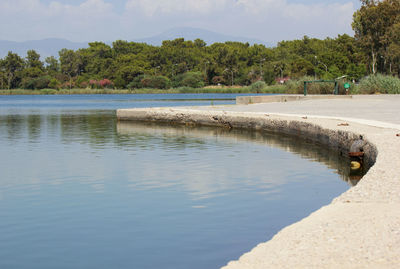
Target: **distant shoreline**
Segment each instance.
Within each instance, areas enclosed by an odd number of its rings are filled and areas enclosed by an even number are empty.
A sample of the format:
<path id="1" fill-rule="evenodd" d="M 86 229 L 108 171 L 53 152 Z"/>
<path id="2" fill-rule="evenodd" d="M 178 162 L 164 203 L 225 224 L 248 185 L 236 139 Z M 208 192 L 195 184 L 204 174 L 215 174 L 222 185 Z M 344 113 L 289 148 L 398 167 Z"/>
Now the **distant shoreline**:
<path id="1" fill-rule="evenodd" d="M 265 89 L 254 90 L 247 87 L 242 87 L 210 88 L 183 88 L 163 90 L 161 89 L 137 89 L 133 90 L 125 89 L 64 89 L 57 90 L 53 89 L 31 90 L 23 89 L 0 90 L 0 95 L 63 95 L 96 94 L 168 94 L 191 93 L 250 93 L 254 94 L 261 93 L 273 93 L 280 94 L 285 93 L 283 88 L 279 86 L 274 87 L 270 87 Z"/>

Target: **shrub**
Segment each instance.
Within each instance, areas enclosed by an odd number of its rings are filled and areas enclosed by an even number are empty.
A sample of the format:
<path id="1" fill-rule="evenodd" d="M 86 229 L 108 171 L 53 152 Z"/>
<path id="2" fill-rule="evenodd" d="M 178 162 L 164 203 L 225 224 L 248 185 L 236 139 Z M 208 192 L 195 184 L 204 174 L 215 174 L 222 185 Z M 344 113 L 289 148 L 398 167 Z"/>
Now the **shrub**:
<path id="1" fill-rule="evenodd" d="M 143 88 L 143 86 L 141 82 L 144 77 L 143 75 L 139 75 L 141 76 L 136 76 L 127 86 L 128 89 L 136 89 Z"/>
<path id="2" fill-rule="evenodd" d="M 167 77 L 163 76 L 147 76 L 149 77 L 144 77 L 141 81 L 142 87 L 146 88 L 161 89 L 166 89 L 170 87 L 170 81 Z"/>
<path id="3" fill-rule="evenodd" d="M 107 79 L 104 79 L 100 81 L 99 80 L 99 84 L 101 88 L 112 89 L 114 85 L 113 82 Z"/>
<path id="4" fill-rule="evenodd" d="M 253 90 L 259 90 L 263 89 L 268 85 L 263 81 L 257 81 L 250 85 L 250 89 Z"/>
<path id="5" fill-rule="evenodd" d="M 263 77 L 264 81 L 269 85 L 273 85 L 275 82 L 275 74 L 273 69 L 268 69 L 264 72 Z"/>
<path id="6" fill-rule="evenodd" d="M 381 93 L 394 94 L 400 94 L 400 79 L 396 77 L 382 75 L 380 74 L 376 74 L 378 75 L 373 75 L 363 78 L 360 82 L 358 87 L 360 92 L 360 93 L 367 94 Z"/>
<path id="7" fill-rule="evenodd" d="M 74 81 L 67 81 L 61 84 L 61 86 L 62 89 L 67 89 L 74 88 L 75 86 L 75 85 Z"/>
<path id="8" fill-rule="evenodd" d="M 54 89 L 59 89 L 61 84 L 56 78 L 52 78 L 49 83 L 48 86 L 49 88 Z"/>
<path id="9" fill-rule="evenodd" d="M 22 79 L 20 87 L 23 89 L 35 89 L 34 84 L 34 80 L 36 79 L 28 77 Z"/>
<path id="10" fill-rule="evenodd" d="M 304 81 L 309 81 L 314 80 L 314 78 L 308 77 L 303 77 L 300 79 L 291 79 L 287 81 L 286 82 L 284 85 L 285 86 L 288 93 L 300 94 L 304 92 Z"/>
<path id="11" fill-rule="evenodd" d="M 200 72 L 186 72 L 182 77 L 182 79 L 179 84 L 181 84 L 178 86 L 184 86 L 194 88 L 200 88 L 204 86 L 204 77 L 202 73 Z"/>
<path id="12" fill-rule="evenodd" d="M 47 88 L 51 80 L 51 77 L 47 75 L 48 76 L 43 76 L 36 79 L 35 80 L 35 89 L 42 89 Z"/>
<path id="13" fill-rule="evenodd" d="M 89 87 L 89 83 L 86 81 L 84 81 L 79 84 L 79 88 L 85 89 Z"/>
<path id="14" fill-rule="evenodd" d="M 50 76 L 46 75 L 47 76 L 36 77 L 38 78 L 32 78 L 28 77 L 23 79 L 21 83 L 21 87 L 25 89 L 42 89 L 47 88 L 52 78 Z"/>
<path id="15" fill-rule="evenodd" d="M 212 82 L 214 85 L 223 84 L 225 83 L 225 80 L 223 76 L 215 76 L 212 78 Z"/>
<path id="16" fill-rule="evenodd" d="M 334 84 L 335 83 L 329 82 L 323 83 L 319 82 L 317 83 L 308 83 L 307 86 L 307 93 L 310 94 L 333 94 L 335 89 Z M 292 80 L 288 80 L 285 84 L 286 90 L 289 93 L 299 94 L 303 94 L 304 92 L 304 81 L 313 81 L 314 79 L 315 78 L 311 77 L 306 76 L 299 79 Z M 344 84 L 343 80 L 338 80 L 338 84 L 339 94 L 345 94 L 345 90 L 343 86 Z"/>
<path id="17" fill-rule="evenodd" d="M 91 87 L 93 89 L 99 89 L 100 87 L 100 82 L 96 80 L 92 79 L 89 81 L 90 88 Z"/>
<path id="18" fill-rule="evenodd" d="M 130 88 L 128 83 L 128 86 L 126 82 L 123 78 L 122 78 L 118 76 L 113 80 L 114 82 L 114 84 L 116 88 L 120 89 L 125 88 L 125 87 Z"/>
<path id="19" fill-rule="evenodd" d="M 88 82 L 90 78 L 85 75 L 81 75 L 79 76 L 74 79 L 75 83 L 76 86 L 80 88 L 84 88 L 84 89 L 89 87 L 89 83 Z"/>

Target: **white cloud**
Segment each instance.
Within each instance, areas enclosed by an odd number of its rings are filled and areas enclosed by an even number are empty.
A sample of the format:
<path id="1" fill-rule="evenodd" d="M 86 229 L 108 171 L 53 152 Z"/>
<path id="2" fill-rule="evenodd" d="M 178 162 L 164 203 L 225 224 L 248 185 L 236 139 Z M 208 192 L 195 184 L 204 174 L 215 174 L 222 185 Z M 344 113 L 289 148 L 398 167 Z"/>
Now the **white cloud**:
<path id="1" fill-rule="evenodd" d="M 281 0 L 237 0 L 236 2 L 238 7 L 243 8 L 247 13 L 261 15 L 279 11 L 284 8 L 285 8 L 286 2 L 287 1 Z"/>
<path id="2" fill-rule="evenodd" d="M 65 38 L 76 41 L 127 39 L 132 39 L 152 35 L 176 26 L 185 26 L 202 28 L 231 35 L 250 37 L 268 41 L 278 41 L 284 39 L 300 38 L 304 35 L 319 37 L 334 36 L 341 33 L 352 33 L 351 26 L 352 15 L 355 10 L 354 4 L 350 0 L 346 3 L 333 1 L 327 2 L 321 0 L 319 3 L 291 3 L 286 0 L 125 0 L 125 10 L 119 14 L 115 11 L 112 3 L 105 0 L 84 0 L 78 5 L 66 4 L 65 0 L 55 0 L 47 4 L 39 0 L 0 0 L 0 39 L 18 40 L 37 39 L 51 37 Z"/>
<path id="3" fill-rule="evenodd" d="M 342 33 L 351 33 L 351 21 L 355 8 L 352 2 L 342 3 L 336 3 L 332 1 L 327 3 L 322 1 L 315 4 L 300 3 L 294 4 L 284 0 L 216 0 L 212 1 L 206 0 L 128 0 L 126 6 L 127 13 L 134 14 L 137 20 L 147 21 L 150 32 L 157 32 L 157 26 L 160 32 L 171 27 L 182 26 L 198 27 L 225 33 L 230 35 L 245 36 L 266 40 L 275 40 L 300 38 L 304 35 L 320 37 L 333 36 Z"/>
<path id="4" fill-rule="evenodd" d="M 236 2 L 232 0 L 128 0 L 126 4 L 127 10 L 138 10 L 143 11 L 146 16 L 152 16 L 156 14 L 174 14 L 184 12 L 202 13 L 204 14 L 216 10 L 220 10 L 226 7 L 229 2 Z"/>
<path id="5" fill-rule="evenodd" d="M 107 3 L 102 0 L 88 0 L 77 6 L 65 4 L 58 2 L 51 2 L 45 10 L 52 14 L 81 15 L 91 16 L 94 15 L 104 15 L 108 13 L 113 10 L 113 4 Z"/>
<path id="6" fill-rule="evenodd" d="M 104 33 L 104 29 L 110 28 L 110 24 L 104 20 L 113 19 L 117 16 L 113 11 L 113 5 L 102 0 L 87 0 L 78 5 L 74 5 L 64 4 L 60 2 L 54 1 L 47 5 L 38 0 L 1 0 L 0 5 L 0 34 L 3 39 L 19 40 L 38 39 L 50 37 L 62 37 L 73 40 L 101 39 L 100 33 Z"/>

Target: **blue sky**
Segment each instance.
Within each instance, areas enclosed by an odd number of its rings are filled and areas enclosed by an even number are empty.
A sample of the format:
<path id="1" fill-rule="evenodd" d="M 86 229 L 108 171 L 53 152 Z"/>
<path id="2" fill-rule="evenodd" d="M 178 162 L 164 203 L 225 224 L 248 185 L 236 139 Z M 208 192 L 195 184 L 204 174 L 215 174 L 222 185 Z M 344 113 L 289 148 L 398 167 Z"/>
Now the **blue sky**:
<path id="1" fill-rule="evenodd" d="M 110 41 L 118 39 L 131 40 L 151 36 L 175 27 L 195 27 L 235 36 L 253 38 L 270 42 L 300 38 L 305 35 L 318 38 L 333 37 L 345 33 L 352 35 L 351 22 L 354 11 L 359 8 L 360 4 L 358 0 L 249 0 L 97 0 L 0 0 L 0 39 L 20 41 L 48 38 L 64 38 L 69 40 L 82 42 L 98 40 L 105 41 Z"/>

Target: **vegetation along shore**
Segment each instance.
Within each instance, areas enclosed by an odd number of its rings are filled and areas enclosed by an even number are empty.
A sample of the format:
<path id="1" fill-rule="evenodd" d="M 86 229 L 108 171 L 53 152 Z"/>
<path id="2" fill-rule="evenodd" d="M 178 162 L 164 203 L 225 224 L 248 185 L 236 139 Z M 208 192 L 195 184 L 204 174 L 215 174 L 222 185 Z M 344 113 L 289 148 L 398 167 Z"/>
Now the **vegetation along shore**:
<path id="1" fill-rule="evenodd" d="M 89 43 L 89 47 L 76 50 L 61 49 L 57 58 L 51 55 L 42 61 L 39 54 L 34 50 L 29 50 L 25 58 L 10 51 L 0 62 L 0 90 L 0 94 L 81 94 L 104 93 L 209 93 L 213 92 L 258 93 L 303 93 L 303 80 L 331 80 L 344 76 L 347 81 L 354 82 L 349 89 L 350 93 L 400 93 L 400 4 L 399 0 L 386 0 L 382 1 L 363 1 L 360 9 L 354 13 L 352 26 L 355 33 L 354 37 L 344 34 L 334 38 L 318 39 L 305 36 L 302 40 L 285 41 L 279 42 L 276 47 L 270 48 L 263 45 L 235 42 L 216 43 L 208 45 L 202 40 L 186 41 L 182 38 L 171 40 L 165 40 L 161 46 L 117 40 L 110 45 L 100 42 Z M 312 84 L 308 93 L 332 93 L 332 83 Z M 341 94 L 346 92 L 343 85 L 339 88 Z"/>

